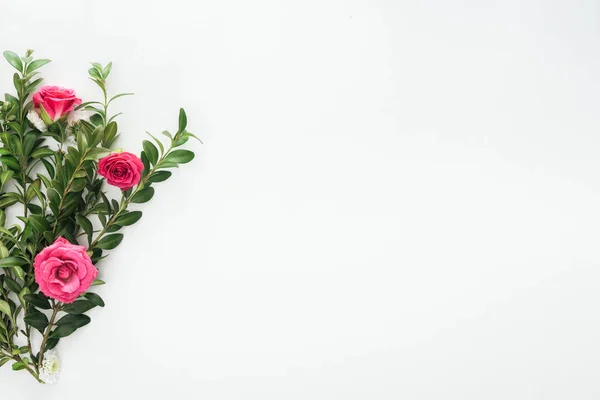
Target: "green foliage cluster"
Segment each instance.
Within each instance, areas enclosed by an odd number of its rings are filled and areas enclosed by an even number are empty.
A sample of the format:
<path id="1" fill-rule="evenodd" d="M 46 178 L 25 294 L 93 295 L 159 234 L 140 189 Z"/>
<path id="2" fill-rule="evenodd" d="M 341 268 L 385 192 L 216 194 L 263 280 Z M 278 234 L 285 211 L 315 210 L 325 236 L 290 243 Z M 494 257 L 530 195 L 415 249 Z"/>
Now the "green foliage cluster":
<path id="1" fill-rule="evenodd" d="M 6 95 L 0 103 L 0 236 L 0 366 L 12 362 L 12 370 L 26 370 L 39 381 L 39 374 L 45 352 L 53 348 L 64 338 L 91 322 L 87 312 L 95 307 L 104 307 L 104 301 L 98 294 L 88 291 L 72 304 L 63 304 L 41 293 L 34 277 L 33 259 L 41 250 L 62 236 L 72 243 L 84 244 L 94 264 L 106 257 L 108 251 L 117 247 L 123 240 L 122 228 L 137 223 L 143 212 L 129 209 L 131 205 L 148 202 L 155 194 L 155 185 L 168 179 L 172 169 L 189 162 L 195 157 L 192 151 L 180 148 L 191 138 L 197 138 L 186 130 L 187 118 L 184 109 L 180 110 L 177 131 L 173 134 L 167 131 L 161 133 L 167 138 L 163 141 L 152 135 L 142 143 L 143 151 L 139 155 L 145 167 L 139 184 L 128 190 L 122 191 L 120 199 L 109 199 L 103 179 L 97 172 L 97 161 L 110 153 L 119 134 L 115 115 L 109 115 L 109 106 L 117 99 L 132 93 L 123 93 L 108 97 L 106 81 L 112 71 L 112 62 L 104 66 L 94 62 L 87 73 L 102 91 L 102 100 L 83 103 L 77 108 L 91 114 L 89 121 L 82 120 L 71 126 L 63 118 L 53 122 L 42 109 L 42 118 L 47 125 L 47 132 L 39 132 L 26 117 L 33 106 L 32 96 L 42 81 L 38 70 L 51 60 L 34 58 L 30 49 L 22 58 L 10 51 L 3 52 L 4 57 L 16 71 L 13 77 L 15 93 Z M 18 218 L 12 225 L 7 224 L 6 210 L 13 206 Z M 40 349 L 33 349 L 31 337 L 38 332 L 42 339 Z M 14 341 L 20 334 L 25 336 L 28 345 L 19 346 Z M 91 286 L 105 284 L 97 278 Z"/>

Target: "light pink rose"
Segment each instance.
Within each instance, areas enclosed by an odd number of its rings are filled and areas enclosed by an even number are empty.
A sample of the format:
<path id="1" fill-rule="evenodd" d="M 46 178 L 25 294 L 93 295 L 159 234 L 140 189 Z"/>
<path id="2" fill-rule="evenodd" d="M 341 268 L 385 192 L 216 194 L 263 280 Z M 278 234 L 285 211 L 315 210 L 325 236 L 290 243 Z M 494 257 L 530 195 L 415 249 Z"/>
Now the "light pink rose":
<path id="1" fill-rule="evenodd" d="M 74 109 L 74 108 L 82 103 L 81 99 L 77 98 L 74 90 L 55 86 L 43 86 L 33 95 L 34 107 L 43 107 L 47 114 L 53 121 L 57 120 Z"/>
<path id="2" fill-rule="evenodd" d="M 65 303 L 73 303 L 77 297 L 88 289 L 98 273 L 86 251 L 85 246 L 75 245 L 63 238 L 59 237 L 53 244 L 45 248 L 36 256 L 34 261 L 35 279 L 39 286 L 42 293 L 49 297 Z"/>
<path id="3" fill-rule="evenodd" d="M 122 152 L 120 153 L 114 153 L 101 159 L 98 164 L 98 173 L 105 178 L 109 184 L 118 187 L 123 190 L 129 189 L 139 183 L 144 166 L 140 158 L 133 154 L 128 152 Z"/>

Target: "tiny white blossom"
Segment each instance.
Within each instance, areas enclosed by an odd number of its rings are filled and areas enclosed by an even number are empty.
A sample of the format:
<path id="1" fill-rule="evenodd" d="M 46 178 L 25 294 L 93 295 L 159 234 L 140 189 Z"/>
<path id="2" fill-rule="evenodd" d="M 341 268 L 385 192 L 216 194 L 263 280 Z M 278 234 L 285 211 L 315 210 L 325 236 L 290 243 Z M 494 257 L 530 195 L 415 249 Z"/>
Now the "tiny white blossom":
<path id="1" fill-rule="evenodd" d="M 55 350 L 50 350 L 44 353 L 42 364 L 39 371 L 39 377 L 44 383 L 48 384 L 52 384 L 56 382 L 60 373 L 61 369 L 61 363 L 58 354 Z"/>
<path id="2" fill-rule="evenodd" d="M 82 119 L 84 118 L 84 116 L 82 112 L 78 110 L 76 111 L 71 111 L 67 117 L 67 122 L 68 126 L 72 126 L 74 125 Z"/>
<path id="3" fill-rule="evenodd" d="M 34 126 L 37 129 L 41 132 L 46 132 L 47 130 L 47 126 L 35 110 L 31 109 L 27 114 L 27 118 Z"/>

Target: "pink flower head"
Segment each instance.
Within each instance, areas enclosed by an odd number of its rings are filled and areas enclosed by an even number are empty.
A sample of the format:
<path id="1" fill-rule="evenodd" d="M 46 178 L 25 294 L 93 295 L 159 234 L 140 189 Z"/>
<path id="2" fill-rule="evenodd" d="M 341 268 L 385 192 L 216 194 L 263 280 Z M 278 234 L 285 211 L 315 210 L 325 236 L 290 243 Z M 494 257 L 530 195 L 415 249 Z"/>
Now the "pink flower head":
<path id="1" fill-rule="evenodd" d="M 81 99 L 77 98 L 74 90 L 55 86 L 43 86 L 33 95 L 34 107 L 42 107 L 48 115 L 53 121 L 57 120 L 74 109 L 74 108 L 82 103 Z"/>
<path id="2" fill-rule="evenodd" d="M 75 245 L 60 236 L 53 244 L 43 249 L 35 258 L 34 263 L 35 279 L 39 286 L 42 293 L 49 297 L 65 303 L 73 303 L 77 297 L 88 289 L 98 273 L 98 271 L 88 255 L 84 246 Z"/>
<path id="3" fill-rule="evenodd" d="M 134 154 L 127 152 L 123 152 L 119 153 L 114 153 L 101 159 L 98 164 L 98 173 L 105 178 L 109 184 L 118 187 L 122 190 L 127 190 L 138 184 L 141 178 L 141 174 L 144 170 L 144 166 L 140 158 Z"/>

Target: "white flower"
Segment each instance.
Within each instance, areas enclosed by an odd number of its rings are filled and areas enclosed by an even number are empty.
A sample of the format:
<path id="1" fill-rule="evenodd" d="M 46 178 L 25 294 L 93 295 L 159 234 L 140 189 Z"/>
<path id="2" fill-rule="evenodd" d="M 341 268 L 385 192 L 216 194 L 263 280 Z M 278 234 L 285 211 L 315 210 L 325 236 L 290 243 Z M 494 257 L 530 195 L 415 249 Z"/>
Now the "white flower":
<path id="1" fill-rule="evenodd" d="M 31 109 L 27 114 L 27 118 L 34 126 L 37 129 L 41 132 L 46 132 L 47 130 L 47 126 L 35 110 Z"/>
<path id="2" fill-rule="evenodd" d="M 44 353 L 43 358 L 42 364 L 39 371 L 39 377 L 44 383 L 48 384 L 52 384 L 56 382 L 60 373 L 61 369 L 61 363 L 58 354 L 55 350 L 50 350 Z"/>
<path id="3" fill-rule="evenodd" d="M 76 111 L 72 111 L 68 114 L 67 118 L 67 122 L 68 126 L 72 126 L 74 125 L 82 119 L 84 118 L 84 116 L 82 112 L 78 110 Z"/>

